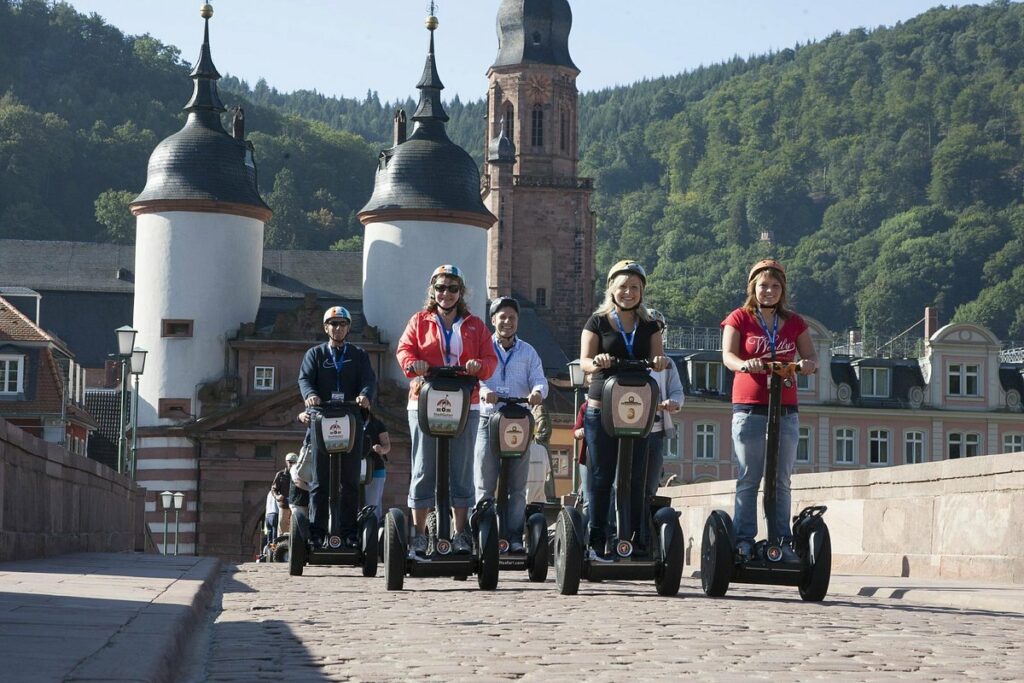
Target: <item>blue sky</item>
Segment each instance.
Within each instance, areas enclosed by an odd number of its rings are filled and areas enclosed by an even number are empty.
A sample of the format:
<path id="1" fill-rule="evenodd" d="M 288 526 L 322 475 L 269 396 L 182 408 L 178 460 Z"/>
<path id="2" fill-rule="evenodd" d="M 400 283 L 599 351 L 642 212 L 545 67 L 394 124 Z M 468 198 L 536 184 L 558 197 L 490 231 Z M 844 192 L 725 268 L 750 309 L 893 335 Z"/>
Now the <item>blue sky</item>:
<path id="1" fill-rule="evenodd" d="M 859 27 L 871 29 L 910 19 L 937 4 L 927 0 L 571 0 L 574 18 L 569 50 L 582 72 L 577 82 L 581 92 L 679 72 L 741 56 L 758 55 Z M 260 76 L 279 90 L 313 89 L 326 94 L 360 98 L 373 89 L 387 102 L 414 95 L 429 38 L 423 24 L 430 0 L 213 0 L 215 15 L 210 25 L 213 56 L 219 70 L 255 83 Z M 436 38 L 438 69 L 446 86 L 445 98 L 478 99 L 486 92 L 486 72 L 497 51 L 495 21 L 499 0 L 437 0 L 440 25 Z M 148 34 L 177 47 L 190 62 L 196 58 L 203 33 L 198 0 L 68 0 L 82 13 L 97 13 L 128 34 Z"/>

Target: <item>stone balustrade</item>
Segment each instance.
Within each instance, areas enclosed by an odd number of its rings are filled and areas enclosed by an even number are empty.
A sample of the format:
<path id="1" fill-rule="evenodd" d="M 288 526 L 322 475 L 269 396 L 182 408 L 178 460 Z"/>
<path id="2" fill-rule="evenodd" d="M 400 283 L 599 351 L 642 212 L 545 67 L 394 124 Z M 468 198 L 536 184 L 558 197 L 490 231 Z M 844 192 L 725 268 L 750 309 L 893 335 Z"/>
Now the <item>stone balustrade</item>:
<path id="1" fill-rule="evenodd" d="M 43 441 L 0 419 L 0 561 L 18 560 L 74 552 L 108 552 L 131 551 L 143 548 L 143 521 L 144 491 L 128 478 L 95 461 L 68 451 L 61 446 Z"/>
<path id="2" fill-rule="evenodd" d="M 798 512 L 807 505 L 824 504 L 829 508 L 824 517 L 831 533 L 834 572 L 906 577 L 962 579 L 1024 583 L 1024 452 L 889 467 L 794 475 L 792 480 L 793 512 Z M 733 513 L 734 480 L 662 488 L 659 494 L 669 496 L 679 512 L 686 540 L 686 574 L 700 570 L 700 547 L 704 522 L 713 508 Z M 759 530 L 763 537 L 765 523 L 759 513 Z"/>

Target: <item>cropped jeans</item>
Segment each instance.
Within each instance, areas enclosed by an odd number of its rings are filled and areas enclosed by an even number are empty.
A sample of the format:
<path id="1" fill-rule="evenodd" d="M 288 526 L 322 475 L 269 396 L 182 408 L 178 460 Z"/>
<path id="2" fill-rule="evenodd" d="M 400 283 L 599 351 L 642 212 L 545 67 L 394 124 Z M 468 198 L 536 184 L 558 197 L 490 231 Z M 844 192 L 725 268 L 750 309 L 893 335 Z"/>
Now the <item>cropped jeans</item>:
<path id="1" fill-rule="evenodd" d="M 411 509 L 431 509 L 435 507 L 436 457 L 436 439 L 420 430 L 417 411 L 411 409 L 408 413 L 411 441 L 412 468 L 408 504 Z M 479 414 L 478 410 L 470 410 L 463 433 L 451 440 L 449 452 L 449 483 L 450 503 L 453 508 L 470 508 L 474 503 L 473 467 L 474 443 L 478 429 Z"/>
<path id="2" fill-rule="evenodd" d="M 757 502 L 759 486 L 765 472 L 765 451 L 768 416 L 749 412 L 732 412 L 732 439 L 735 460 L 738 468 L 733 526 L 735 540 L 753 542 L 757 533 Z M 791 493 L 790 482 L 795 463 L 799 434 L 799 414 L 795 411 L 781 417 L 778 461 L 776 477 L 776 498 L 774 508 L 768 515 L 768 537 L 770 541 L 785 542 L 792 538 L 790 523 Z"/>

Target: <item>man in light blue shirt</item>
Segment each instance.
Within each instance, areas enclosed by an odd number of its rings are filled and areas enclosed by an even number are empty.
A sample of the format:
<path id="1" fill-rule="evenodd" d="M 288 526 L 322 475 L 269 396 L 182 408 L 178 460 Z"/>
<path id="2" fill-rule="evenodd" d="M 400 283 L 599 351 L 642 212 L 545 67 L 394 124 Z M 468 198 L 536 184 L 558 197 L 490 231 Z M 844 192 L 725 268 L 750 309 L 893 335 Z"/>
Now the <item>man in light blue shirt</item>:
<path id="1" fill-rule="evenodd" d="M 528 343 L 517 338 L 519 304 L 514 298 L 502 297 L 492 301 L 489 312 L 495 331 L 492 340 L 498 359 L 498 366 L 490 378 L 480 383 L 481 410 L 476 442 L 474 475 L 477 499 L 494 498 L 500 466 L 497 454 L 491 450 L 489 437 L 489 423 L 499 397 L 527 397 L 531 406 L 541 404 L 548 393 L 548 384 L 543 372 L 542 362 L 535 349 Z M 526 489 L 529 467 L 529 456 L 511 459 L 509 469 L 507 519 L 500 520 L 501 528 L 508 529 L 509 553 L 524 553 L 524 545 L 522 539 L 525 521 Z"/>

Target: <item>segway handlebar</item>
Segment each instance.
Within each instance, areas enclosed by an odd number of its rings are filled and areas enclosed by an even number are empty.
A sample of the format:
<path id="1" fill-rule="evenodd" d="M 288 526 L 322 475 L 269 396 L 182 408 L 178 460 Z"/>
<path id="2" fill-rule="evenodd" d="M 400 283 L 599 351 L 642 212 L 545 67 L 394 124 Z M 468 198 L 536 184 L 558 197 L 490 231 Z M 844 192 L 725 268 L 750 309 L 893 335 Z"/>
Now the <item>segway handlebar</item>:
<path id="1" fill-rule="evenodd" d="M 516 404 L 526 404 L 530 401 L 528 397 L 510 397 L 498 396 L 496 400 L 497 403 Z"/>
<path id="2" fill-rule="evenodd" d="M 653 363 L 648 359 L 634 359 L 613 357 L 613 367 L 621 371 L 634 371 L 645 370 L 653 368 Z"/>
<path id="3" fill-rule="evenodd" d="M 330 408 L 351 407 L 359 408 L 358 402 L 354 401 L 327 400 L 313 406 L 307 406 L 305 409 L 306 414 L 313 415 L 322 413 L 324 409 Z"/>
<path id="4" fill-rule="evenodd" d="M 792 378 L 803 366 L 803 360 L 794 362 L 786 361 L 764 361 L 764 370 L 757 374 L 766 374 L 773 373 L 785 378 Z M 740 368 L 740 372 L 749 373 L 754 372 L 745 364 Z"/>

